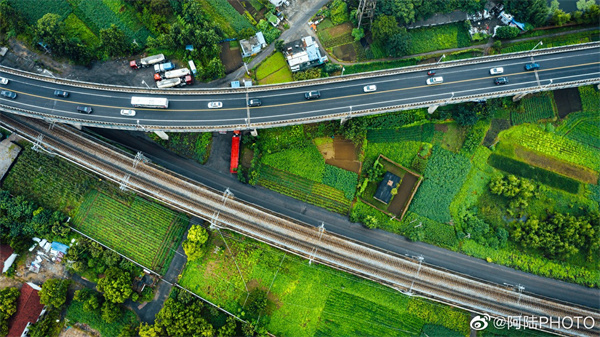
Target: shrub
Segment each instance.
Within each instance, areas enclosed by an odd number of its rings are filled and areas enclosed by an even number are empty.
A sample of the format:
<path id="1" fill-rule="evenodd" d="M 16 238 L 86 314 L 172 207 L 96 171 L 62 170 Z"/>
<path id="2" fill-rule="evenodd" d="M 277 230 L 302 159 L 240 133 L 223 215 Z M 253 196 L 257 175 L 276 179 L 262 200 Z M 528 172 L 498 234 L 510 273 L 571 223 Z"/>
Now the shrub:
<path id="1" fill-rule="evenodd" d="M 496 31 L 496 36 L 501 39 L 510 39 L 514 38 L 518 36 L 520 32 L 520 29 L 516 27 L 506 26 L 502 26 L 504 27 L 499 27 Z"/>
<path id="2" fill-rule="evenodd" d="M 343 191 L 346 198 L 352 200 L 354 197 L 356 190 L 358 175 L 357 173 L 349 171 L 330 165 L 326 164 L 324 173 L 322 183 L 337 189 Z"/>
<path id="3" fill-rule="evenodd" d="M 336 25 L 343 23 L 349 20 L 349 15 L 347 5 L 347 3 L 341 0 L 334 0 L 330 7 L 330 18 L 333 24 Z"/>

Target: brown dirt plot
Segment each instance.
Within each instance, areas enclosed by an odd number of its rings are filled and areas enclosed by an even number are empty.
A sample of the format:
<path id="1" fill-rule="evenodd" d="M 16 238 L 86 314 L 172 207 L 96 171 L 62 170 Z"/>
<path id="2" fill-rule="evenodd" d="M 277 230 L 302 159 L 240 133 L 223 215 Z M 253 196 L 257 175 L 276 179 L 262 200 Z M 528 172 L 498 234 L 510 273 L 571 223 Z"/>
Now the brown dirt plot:
<path id="1" fill-rule="evenodd" d="M 222 42 L 221 45 L 221 52 L 220 57 L 225 67 L 225 73 L 229 73 L 239 68 L 243 64 L 240 49 L 231 49 L 229 42 Z"/>
<path id="2" fill-rule="evenodd" d="M 558 112 L 559 117 L 562 118 L 566 117 L 569 113 L 581 111 L 582 107 L 581 98 L 579 92 L 577 88 L 569 88 L 567 89 L 557 90 L 553 92 Z"/>
<path id="3" fill-rule="evenodd" d="M 552 171 L 585 183 L 596 184 L 598 181 L 599 174 L 597 172 L 552 158 L 547 157 L 517 145 L 515 148 L 515 154 L 517 158 L 533 166 L 539 167 L 547 170 Z"/>

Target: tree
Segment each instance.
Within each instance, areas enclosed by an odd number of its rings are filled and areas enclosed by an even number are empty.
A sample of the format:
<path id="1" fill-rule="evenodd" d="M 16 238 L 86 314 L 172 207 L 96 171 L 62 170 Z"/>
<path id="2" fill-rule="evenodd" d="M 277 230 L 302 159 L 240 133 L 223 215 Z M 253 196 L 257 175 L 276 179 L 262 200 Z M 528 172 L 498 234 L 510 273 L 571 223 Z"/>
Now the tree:
<path id="1" fill-rule="evenodd" d="M 127 39 L 123 31 L 114 24 L 112 24 L 109 28 L 100 30 L 100 36 L 101 46 L 109 56 L 113 57 L 123 55 L 128 53 L 129 45 L 128 47 Z"/>
<path id="2" fill-rule="evenodd" d="M 141 323 L 139 329 L 138 333 L 140 337 L 157 337 L 159 336 L 153 325 L 149 325 L 146 323 Z"/>
<path id="3" fill-rule="evenodd" d="M 10 287 L 0 290 L 0 336 L 4 336 L 8 334 L 8 321 L 11 316 L 16 313 L 17 307 L 17 300 L 20 294 L 19 289 Z"/>
<path id="4" fill-rule="evenodd" d="M 334 0 L 330 7 L 330 18 L 333 24 L 336 25 L 343 23 L 349 20 L 349 14 L 347 4 L 344 0 Z"/>
<path id="5" fill-rule="evenodd" d="M 106 300 L 102 306 L 101 312 L 102 310 L 102 314 L 101 316 L 104 321 L 109 324 L 115 321 L 122 316 L 122 311 L 120 305 Z"/>
<path id="6" fill-rule="evenodd" d="M 355 41 L 359 41 L 365 36 L 364 29 L 362 28 L 353 28 L 352 33 L 351 33 L 354 38 Z"/>
<path id="7" fill-rule="evenodd" d="M 395 17 L 387 15 L 382 15 L 376 19 L 373 23 L 371 30 L 374 40 L 378 41 L 384 44 L 393 36 L 399 33 L 400 29 L 397 22 Z"/>
<path id="8" fill-rule="evenodd" d="M 53 279 L 49 279 L 42 285 L 42 289 L 39 293 L 40 297 L 40 303 L 51 306 L 57 308 L 61 308 L 66 301 L 67 292 L 69 281 L 67 280 Z"/>
<path id="9" fill-rule="evenodd" d="M 58 14 L 48 13 L 38 20 L 34 31 L 35 39 L 39 42 L 43 42 L 54 47 L 59 44 L 57 42 L 61 41 L 64 35 L 64 24 L 61 18 Z"/>
<path id="10" fill-rule="evenodd" d="M 212 80 L 214 79 L 223 77 L 225 74 L 225 68 L 221 61 L 218 57 L 214 57 L 208 64 L 205 68 L 204 74 L 207 79 Z"/>
<path id="11" fill-rule="evenodd" d="M 514 38 L 518 36 L 520 32 L 520 29 L 516 27 L 508 26 L 501 26 L 503 27 L 499 27 L 496 31 L 496 37 L 502 39 L 510 39 Z"/>
<path id="12" fill-rule="evenodd" d="M 506 12 L 510 13 L 515 16 L 516 21 L 532 23 L 535 26 L 541 26 L 545 24 L 547 20 L 549 8 L 546 0 L 508 0 L 504 1 Z"/>
<path id="13" fill-rule="evenodd" d="M 115 303 L 122 303 L 131 296 L 132 291 L 131 286 L 131 277 L 129 273 L 116 267 L 112 267 L 107 270 L 104 278 L 100 279 L 97 285 L 98 291 L 103 292 L 106 300 Z"/>
<path id="14" fill-rule="evenodd" d="M 284 41 L 279 39 L 275 41 L 275 49 L 279 51 L 279 52 L 283 52 L 284 50 Z"/>
<path id="15" fill-rule="evenodd" d="M 559 5 L 560 5 L 558 0 L 552 0 L 549 7 L 549 13 L 553 13 L 557 10 L 559 9 Z"/>
<path id="16" fill-rule="evenodd" d="M 235 336 L 235 331 L 237 327 L 237 322 L 235 318 L 231 316 L 228 316 L 226 320 L 226 324 L 221 327 L 218 331 L 217 337 L 231 337 Z"/>
<path id="17" fill-rule="evenodd" d="M 204 245 L 208 239 L 209 235 L 207 231 L 200 225 L 192 225 L 188 233 L 187 239 L 182 244 L 184 251 L 188 257 L 188 259 L 192 261 L 201 258 L 204 254 Z"/>
<path id="18" fill-rule="evenodd" d="M 247 303 L 247 307 L 250 313 L 256 317 L 258 317 L 265 308 L 266 310 L 268 300 L 266 291 L 258 288 L 253 289 L 248 296 Z"/>
<path id="19" fill-rule="evenodd" d="M 178 302 L 171 298 L 165 301 L 164 306 L 156 316 L 154 329 L 159 336 L 165 335 L 174 336 L 188 336 L 192 335 L 197 336 L 212 337 L 214 334 L 214 329 L 202 316 L 202 305 L 199 301 L 195 299 L 191 302 L 186 304 Z"/>
<path id="20" fill-rule="evenodd" d="M 477 112 L 472 108 L 474 107 L 462 104 L 460 105 L 456 105 L 452 111 L 452 115 L 455 121 L 461 126 L 470 126 L 475 124 L 479 118 L 478 119 Z"/>
<path id="21" fill-rule="evenodd" d="M 408 54 L 410 47 L 411 39 L 409 34 L 407 33 L 405 28 L 400 28 L 398 33 L 390 37 L 388 41 L 387 46 L 388 54 L 395 57 L 400 57 Z"/>
<path id="22" fill-rule="evenodd" d="M 588 10 L 597 3 L 595 3 L 595 0 L 594 0 L 578 0 L 576 3 L 576 5 L 577 9 L 583 12 L 587 11 Z"/>
<path id="23" fill-rule="evenodd" d="M 34 337 L 45 337 L 55 335 L 60 318 L 60 311 L 55 308 L 53 308 L 43 316 L 44 317 L 32 325 L 29 329 L 29 336 Z"/>

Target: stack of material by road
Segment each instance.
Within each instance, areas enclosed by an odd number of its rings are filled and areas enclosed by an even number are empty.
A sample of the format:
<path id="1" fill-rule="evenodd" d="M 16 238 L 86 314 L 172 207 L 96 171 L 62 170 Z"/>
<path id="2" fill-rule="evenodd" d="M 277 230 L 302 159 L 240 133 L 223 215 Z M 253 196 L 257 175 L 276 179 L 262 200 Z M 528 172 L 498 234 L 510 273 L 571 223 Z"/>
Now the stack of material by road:
<path id="1" fill-rule="evenodd" d="M 21 150 L 21 147 L 13 143 L 11 139 L 9 137 L 0 143 L 0 180 L 2 180 L 4 176 L 8 171 L 13 162 L 17 157 Z"/>

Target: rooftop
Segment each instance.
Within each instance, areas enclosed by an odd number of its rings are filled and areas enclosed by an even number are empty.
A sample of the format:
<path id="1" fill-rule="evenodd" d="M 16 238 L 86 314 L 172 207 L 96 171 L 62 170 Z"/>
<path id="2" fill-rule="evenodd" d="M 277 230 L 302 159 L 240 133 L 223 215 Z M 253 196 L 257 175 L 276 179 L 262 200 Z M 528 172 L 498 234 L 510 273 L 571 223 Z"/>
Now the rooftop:
<path id="1" fill-rule="evenodd" d="M 29 322 L 32 324 L 36 322 L 45 305 L 40 303 L 40 298 L 38 292 L 27 283 L 24 283 L 20 291 L 21 293 L 17 301 L 17 309 L 16 314 L 12 317 L 7 337 L 20 337 Z"/>
<path id="2" fill-rule="evenodd" d="M 390 202 L 393 196 L 392 193 L 392 189 L 396 188 L 401 179 L 397 176 L 388 171 L 386 172 L 382 181 L 379 185 L 374 195 L 374 198 L 386 204 Z"/>

